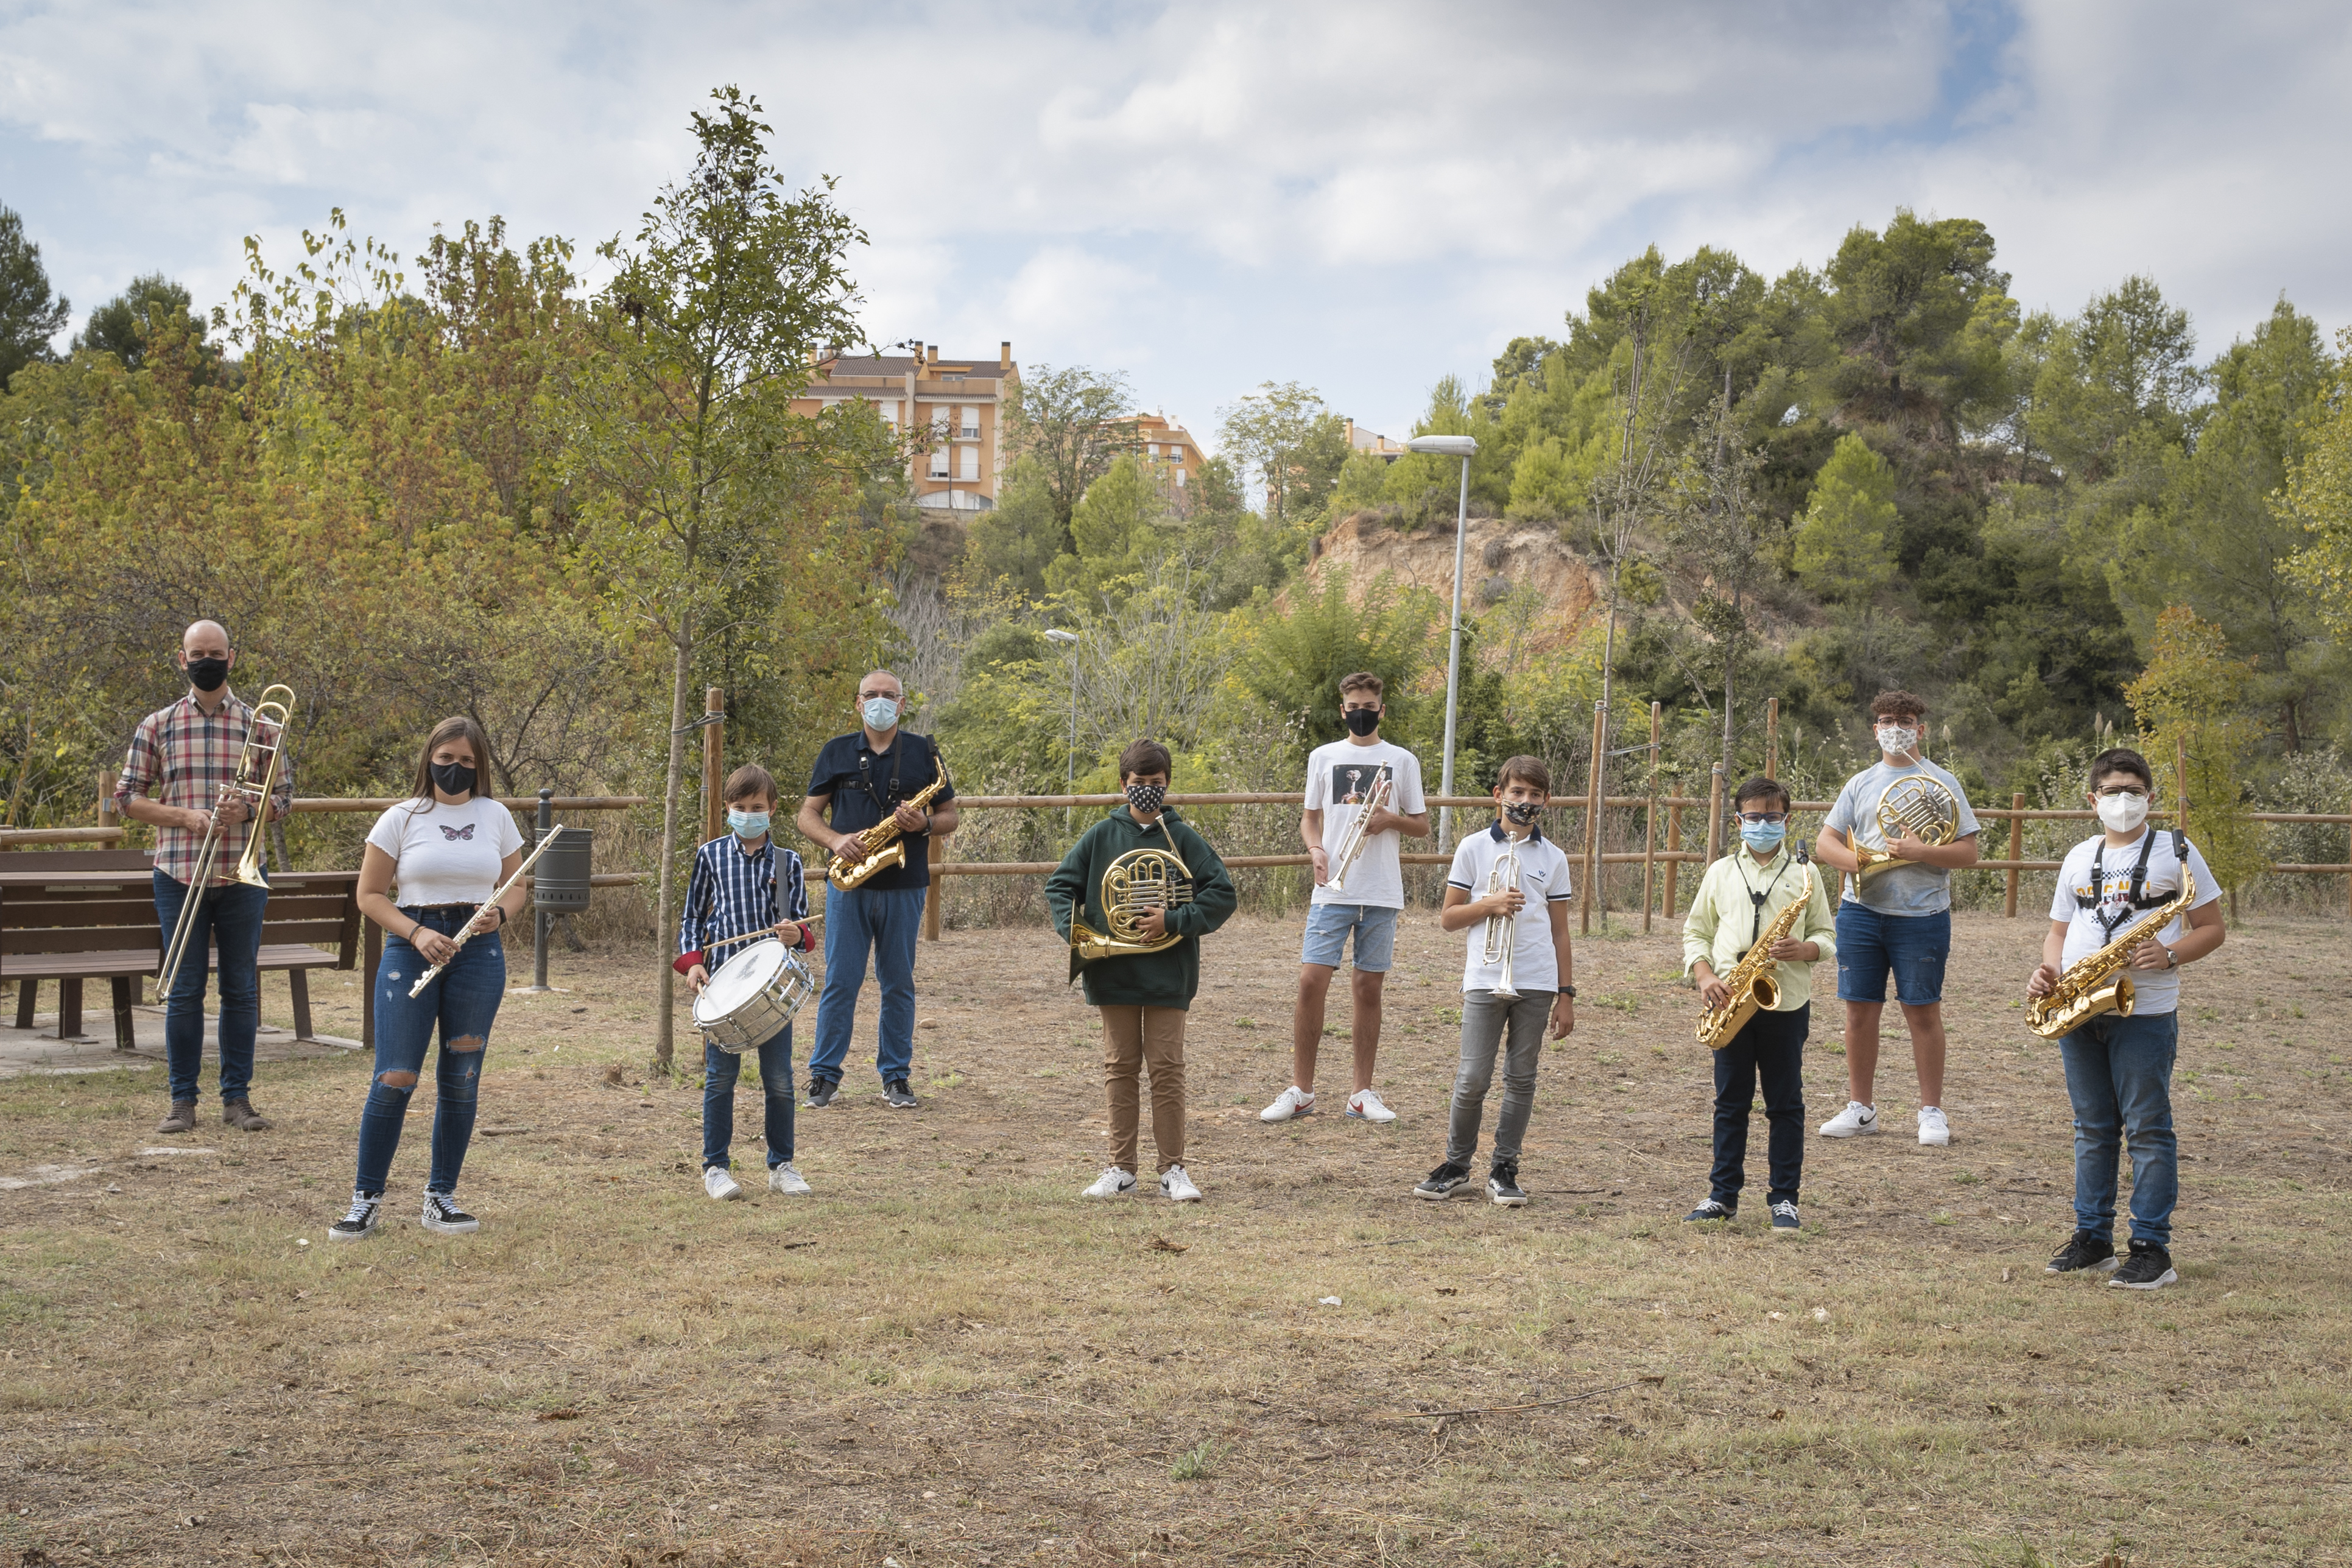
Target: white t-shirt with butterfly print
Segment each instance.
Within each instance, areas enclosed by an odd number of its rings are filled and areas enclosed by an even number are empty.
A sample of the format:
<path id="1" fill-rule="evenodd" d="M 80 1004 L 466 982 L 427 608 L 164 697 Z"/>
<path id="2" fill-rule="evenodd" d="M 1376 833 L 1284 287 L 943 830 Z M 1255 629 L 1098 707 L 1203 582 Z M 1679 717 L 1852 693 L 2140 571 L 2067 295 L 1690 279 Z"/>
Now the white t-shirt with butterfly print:
<path id="1" fill-rule="evenodd" d="M 523 841 L 510 810 L 493 799 L 477 798 L 455 806 L 435 800 L 406 800 L 383 813 L 365 840 L 395 861 L 396 904 L 405 906 L 483 903 L 496 891 L 503 857 L 520 850 Z"/>

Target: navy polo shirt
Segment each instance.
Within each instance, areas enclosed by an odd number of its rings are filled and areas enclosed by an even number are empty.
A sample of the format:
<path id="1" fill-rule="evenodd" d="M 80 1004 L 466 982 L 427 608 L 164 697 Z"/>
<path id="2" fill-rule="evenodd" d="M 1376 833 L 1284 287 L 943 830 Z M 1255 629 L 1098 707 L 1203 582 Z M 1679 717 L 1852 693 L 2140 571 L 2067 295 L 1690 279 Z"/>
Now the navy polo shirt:
<path id="1" fill-rule="evenodd" d="M 807 794 L 830 796 L 829 825 L 839 833 L 856 832 L 878 823 L 941 775 L 937 747 L 929 737 L 899 729 L 887 750 L 877 754 L 869 748 L 863 729 L 829 739 L 813 767 Z M 875 889 L 923 888 L 929 883 L 927 846 L 918 835 L 908 835 L 906 865 L 884 871 L 861 885 Z M 928 802 L 931 810 L 954 798 L 951 784 Z"/>

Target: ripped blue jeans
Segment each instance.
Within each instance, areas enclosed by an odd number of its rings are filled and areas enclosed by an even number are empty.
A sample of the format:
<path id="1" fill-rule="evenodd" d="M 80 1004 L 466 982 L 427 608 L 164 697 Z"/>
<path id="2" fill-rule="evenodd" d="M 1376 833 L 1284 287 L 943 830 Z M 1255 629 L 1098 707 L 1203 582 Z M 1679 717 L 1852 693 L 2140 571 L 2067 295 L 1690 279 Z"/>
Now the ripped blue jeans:
<path id="1" fill-rule="evenodd" d="M 428 963 L 404 938 L 387 935 L 374 995 L 375 1069 L 361 1122 L 355 1190 L 376 1195 L 383 1192 L 418 1078 L 437 1022 L 441 1039 L 427 1192 L 454 1195 L 475 1122 L 478 1082 L 486 1041 L 505 990 L 506 971 L 501 939 L 486 932 L 468 940 L 451 965 L 415 1000 L 407 994 Z M 473 906 L 402 909 L 410 919 L 453 939 L 473 913 Z"/>

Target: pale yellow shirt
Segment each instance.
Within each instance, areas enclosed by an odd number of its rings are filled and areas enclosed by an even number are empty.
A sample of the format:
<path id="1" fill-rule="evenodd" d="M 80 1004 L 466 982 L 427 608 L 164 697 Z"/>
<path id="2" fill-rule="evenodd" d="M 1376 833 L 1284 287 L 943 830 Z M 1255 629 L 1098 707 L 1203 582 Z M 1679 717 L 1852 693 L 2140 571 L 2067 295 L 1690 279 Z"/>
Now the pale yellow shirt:
<path id="1" fill-rule="evenodd" d="M 1797 895 L 1808 867 L 1793 861 L 1786 845 L 1769 862 L 1759 862 L 1744 848 L 1714 862 L 1706 872 L 1685 925 L 1683 972 L 1687 976 L 1701 958 L 1708 962 L 1718 978 L 1727 976 L 1756 938 Z M 1821 962 L 1835 962 L 1835 929 L 1827 891 L 1830 874 L 1815 864 L 1808 906 L 1789 933 L 1791 940 L 1818 942 Z M 1811 965 L 1783 960 L 1776 965 L 1780 993 L 1774 1010 L 1791 1011 L 1808 1003 L 1811 988 Z M 1759 916 L 1751 894 L 1769 890 Z"/>

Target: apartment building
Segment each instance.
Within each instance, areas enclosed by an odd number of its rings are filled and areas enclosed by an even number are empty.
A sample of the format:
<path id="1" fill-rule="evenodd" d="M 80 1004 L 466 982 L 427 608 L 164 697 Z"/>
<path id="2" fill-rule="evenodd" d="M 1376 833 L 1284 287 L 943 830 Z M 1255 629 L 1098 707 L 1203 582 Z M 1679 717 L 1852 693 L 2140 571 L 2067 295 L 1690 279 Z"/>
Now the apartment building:
<path id="1" fill-rule="evenodd" d="M 1345 418 L 1345 423 L 1349 445 L 1352 453 L 1364 453 L 1380 458 L 1392 464 L 1405 450 L 1401 443 L 1360 426 L 1350 418 Z"/>
<path id="2" fill-rule="evenodd" d="M 1020 376 L 1008 341 L 1001 343 L 999 361 L 942 359 L 938 345 L 925 344 L 920 353 L 828 356 L 815 363 L 806 393 L 793 402 L 795 412 L 813 414 L 844 401 L 859 399 L 874 403 L 894 430 L 929 433 L 909 462 L 908 476 L 919 506 L 957 514 L 992 510 L 1007 461 L 1003 442 L 1004 417 Z"/>
<path id="3" fill-rule="evenodd" d="M 1181 490 L 1190 483 L 1204 456 L 1199 446 L 1181 425 L 1160 412 L 1132 416 L 1144 464 L 1164 474 L 1174 486 Z"/>

